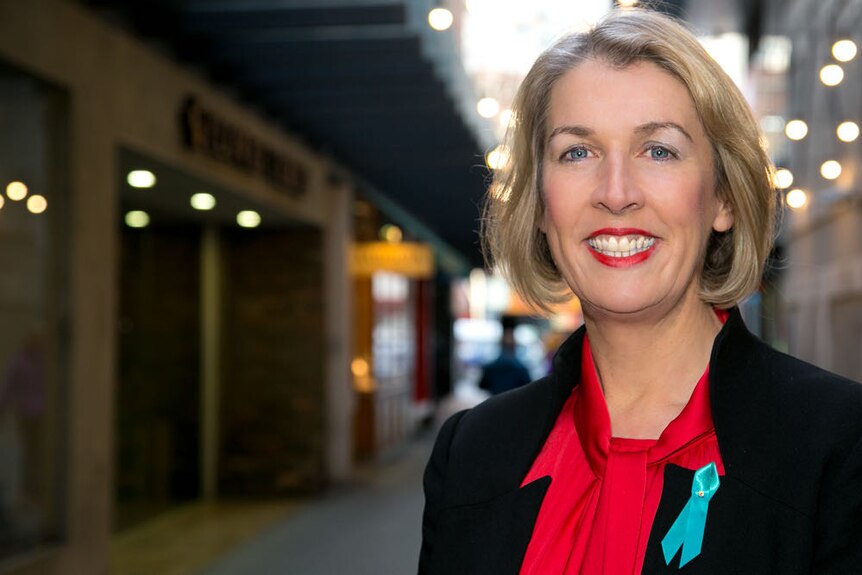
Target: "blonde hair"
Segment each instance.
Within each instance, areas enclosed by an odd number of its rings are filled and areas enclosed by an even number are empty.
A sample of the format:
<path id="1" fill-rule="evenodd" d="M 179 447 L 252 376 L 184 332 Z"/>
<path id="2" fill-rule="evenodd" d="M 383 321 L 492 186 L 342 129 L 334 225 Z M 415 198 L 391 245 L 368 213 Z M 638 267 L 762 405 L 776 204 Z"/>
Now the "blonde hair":
<path id="1" fill-rule="evenodd" d="M 561 76 L 587 59 L 595 59 L 619 69 L 644 61 L 661 67 L 686 86 L 713 149 L 716 195 L 731 208 L 735 223 L 729 231 L 710 235 L 700 277 L 700 299 L 722 309 L 733 306 L 757 289 L 774 239 L 778 200 L 772 181 L 773 168 L 761 142 L 761 134 L 749 106 L 735 85 L 689 31 L 674 19 L 648 9 L 614 10 L 591 30 L 562 38 L 538 58 L 520 86 L 513 108 L 514 120 L 506 140 L 510 151 L 509 166 L 496 172 L 487 197 L 482 225 L 482 243 L 486 259 L 503 273 L 525 301 L 542 310 L 571 296 L 552 258 L 546 238 L 539 228 L 544 212 L 541 175 L 545 146 L 547 113 L 552 89 Z"/>

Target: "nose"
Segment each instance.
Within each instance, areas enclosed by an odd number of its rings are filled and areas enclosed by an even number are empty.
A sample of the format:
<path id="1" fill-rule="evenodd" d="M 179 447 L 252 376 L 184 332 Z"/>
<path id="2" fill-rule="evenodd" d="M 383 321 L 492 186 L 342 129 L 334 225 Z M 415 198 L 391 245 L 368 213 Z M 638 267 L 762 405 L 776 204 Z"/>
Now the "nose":
<path id="1" fill-rule="evenodd" d="M 643 194 L 638 183 L 632 173 L 631 160 L 623 153 L 611 153 L 606 156 L 601 168 L 600 176 L 593 194 L 592 202 L 594 207 L 608 212 L 615 215 L 621 215 L 627 212 L 639 209 L 643 203 Z"/>

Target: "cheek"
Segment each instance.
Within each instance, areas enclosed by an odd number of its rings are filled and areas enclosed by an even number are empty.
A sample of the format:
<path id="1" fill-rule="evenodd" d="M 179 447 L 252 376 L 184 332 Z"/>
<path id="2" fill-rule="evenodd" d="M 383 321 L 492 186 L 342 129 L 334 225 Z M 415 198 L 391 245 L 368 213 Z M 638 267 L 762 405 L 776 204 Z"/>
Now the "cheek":
<path id="1" fill-rule="evenodd" d="M 565 225 L 572 217 L 576 210 L 575 202 L 573 200 L 574 196 L 568 188 L 563 178 L 556 178 L 549 176 L 544 179 L 543 199 L 544 203 L 543 230 L 547 232 L 551 228 Z"/>

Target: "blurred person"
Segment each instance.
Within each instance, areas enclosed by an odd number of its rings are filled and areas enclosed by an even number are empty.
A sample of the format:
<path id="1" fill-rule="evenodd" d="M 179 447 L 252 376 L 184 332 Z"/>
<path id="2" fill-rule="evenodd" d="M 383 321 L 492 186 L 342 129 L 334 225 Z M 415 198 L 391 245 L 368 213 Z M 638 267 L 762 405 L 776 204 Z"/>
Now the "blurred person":
<path id="1" fill-rule="evenodd" d="M 627 573 L 848 574 L 862 571 L 862 386 L 773 350 L 747 330 L 736 305 L 758 287 L 775 232 L 778 197 L 755 119 L 736 86 L 683 25 L 654 11 L 616 10 L 589 31 L 566 36 L 540 56 L 523 82 L 516 99 L 509 171 L 496 174 L 482 229 L 486 247 L 525 300 L 544 308 L 574 293 L 581 301 L 585 324 L 560 345 L 551 375 L 453 416 L 442 428 L 426 470 L 420 574 L 620 574 Z"/>
<path id="2" fill-rule="evenodd" d="M 4 479 L 0 481 L 0 502 L 6 509 L 4 513 L 13 516 L 17 529 L 22 529 L 30 536 L 38 530 L 39 509 L 43 503 L 43 459 L 45 446 L 44 429 L 44 415 L 47 404 L 47 394 L 45 386 L 45 357 L 43 336 L 35 331 L 25 339 L 21 346 L 11 357 L 0 383 L 0 428 L 4 437 L 2 443 L 6 444 L 0 457 L 4 460 L 2 464 Z"/>
<path id="3" fill-rule="evenodd" d="M 500 354 L 492 361 L 484 366 L 478 387 L 494 395 L 517 388 L 530 382 L 532 378 L 527 368 L 518 358 L 516 354 L 517 348 L 514 333 L 517 322 L 513 316 L 503 316 L 501 320 L 502 327 L 501 348 Z"/>

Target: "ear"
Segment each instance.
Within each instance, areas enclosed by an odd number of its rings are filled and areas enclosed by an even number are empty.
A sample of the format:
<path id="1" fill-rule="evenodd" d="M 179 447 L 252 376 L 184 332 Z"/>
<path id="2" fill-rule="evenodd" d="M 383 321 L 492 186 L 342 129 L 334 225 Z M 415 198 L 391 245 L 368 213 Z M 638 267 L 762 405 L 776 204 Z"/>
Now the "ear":
<path id="1" fill-rule="evenodd" d="M 719 209 L 713 221 L 712 226 L 713 230 L 717 232 L 725 232 L 731 229 L 734 223 L 734 216 L 733 211 L 729 203 L 724 200 L 719 200 Z"/>

